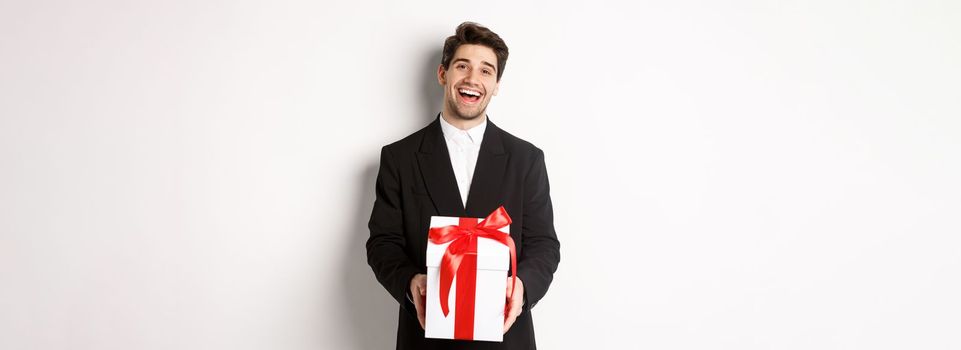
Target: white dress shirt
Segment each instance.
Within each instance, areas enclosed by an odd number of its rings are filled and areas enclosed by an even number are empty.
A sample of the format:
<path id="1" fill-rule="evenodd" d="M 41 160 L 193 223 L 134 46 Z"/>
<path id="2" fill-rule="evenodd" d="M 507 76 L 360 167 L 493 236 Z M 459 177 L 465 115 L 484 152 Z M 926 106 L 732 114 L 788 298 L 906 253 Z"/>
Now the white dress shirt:
<path id="1" fill-rule="evenodd" d="M 482 123 L 468 130 L 461 130 L 449 123 L 441 116 L 440 120 L 441 126 L 446 143 L 454 173 L 464 207 L 466 208 L 466 204 L 469 191 L 477 161 L 480 148 L 487 124 L 486 116 Z"/>

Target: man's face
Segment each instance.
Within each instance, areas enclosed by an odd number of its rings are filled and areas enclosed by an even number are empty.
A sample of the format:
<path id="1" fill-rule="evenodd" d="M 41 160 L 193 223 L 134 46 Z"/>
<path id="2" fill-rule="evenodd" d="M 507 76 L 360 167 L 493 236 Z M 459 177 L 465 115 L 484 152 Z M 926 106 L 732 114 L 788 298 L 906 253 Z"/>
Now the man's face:
<path id="1" fill-rule="evenodd" d="M 438 81 L 445 88 L 444 107 L 445 115 L 461 119 L 471 120 L 484 115 L 486 108 L 492 96 L 496 96 L 499 84 L 497 80 L 497 59 L 493 50 L 485 46 L 469 44 L 459 46 L 452 58 L 447 70 L 441 65 L 438 70 Z"/>

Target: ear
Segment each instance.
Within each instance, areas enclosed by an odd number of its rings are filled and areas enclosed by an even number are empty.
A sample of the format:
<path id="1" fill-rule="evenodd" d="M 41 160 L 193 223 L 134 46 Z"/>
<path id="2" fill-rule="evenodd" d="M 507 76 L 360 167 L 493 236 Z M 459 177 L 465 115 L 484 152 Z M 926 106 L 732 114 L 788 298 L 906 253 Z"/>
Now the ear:
<path id="1" fill-rule="evenodd" d="M 497 96 L 497 95 L 499 88 L 499 81 L 497 81 L 494 86 L 492 93 L 492 96 Z"/>
<path id="2" fill-rule="evenodd" d="M 437 74 L 438 83 L 443 86 L 446 85 L 446 71 L 444 68 L 443 64 L 439 64 Z"/>

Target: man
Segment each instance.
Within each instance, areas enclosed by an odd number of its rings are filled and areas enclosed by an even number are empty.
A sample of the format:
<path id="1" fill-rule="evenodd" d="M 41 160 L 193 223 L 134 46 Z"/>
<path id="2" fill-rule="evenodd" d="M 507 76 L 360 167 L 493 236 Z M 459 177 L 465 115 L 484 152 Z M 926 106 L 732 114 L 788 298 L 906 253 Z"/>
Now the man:
<path id="1" fill-rule="evenodd" d="M 431 124 L 403 139 L 382 148 L 380 167 L 376 183 L 376 198 L 369 223 L 370 236 L 366 244 L 368 261 L 377 279 L 400 304 L 396 349 L 536 349 L 530 309 L 545 295 L 560 259 L 558 242 L 553 225 L 553 213 L 543 152 L 535 146 L 500 129 L 487 118 L 486 107 L 497 93 L 508 55 L 508 47 L 497 34 L 475 23 L 465 22 L 445 42 L 442 60 L 437 72 L 438 83 L 444 88 L 444 100 L 441 113 Z M 512 298 L 505 297 L 506 316 L 503 343 L 494 342 L 430 339 L 424 337 L 427 236 L 430 216 L 485 217 L 502 204 L 511 218 L 510 234 L 516 245 L 517 258 L 516 285 Z M 509 284 L 505 296 L 511 296 Z"/>

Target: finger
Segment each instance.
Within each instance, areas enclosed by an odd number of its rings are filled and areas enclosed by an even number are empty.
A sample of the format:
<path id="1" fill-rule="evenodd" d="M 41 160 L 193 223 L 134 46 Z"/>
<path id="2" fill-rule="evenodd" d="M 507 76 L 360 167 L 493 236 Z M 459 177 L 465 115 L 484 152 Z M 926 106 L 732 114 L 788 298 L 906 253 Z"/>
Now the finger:
<path id="1" fill-rule="evenodd" d="M 425 298 L 421 293 L 421 297 L 417 298 L 417 306 L 418 310 L 417 311 L 423 314 L 427 308 L 427 298 Z"/>
<path id="2" fill-rule="evenodd" d="M 420 303 L 420 305 L 417 305 L 416 310 L 417 308 L 417 314 L 419 322 L 423 330 L 425 327 L 425 309 L 423 303 Z"/>
<path id="3" fill-rule="evenodd" d="M 516 317 L 510 317 L 505 320 L 505 322 L 503 332 L 506 333 L 512 326 L 515 322 L 516 321 Z"/>
<path id="4" fill-rule="evenodd" d="M 422 312 L 424 311 L 419 311 L 418 314 L 418 319 L 420 324 L 422 328 L 425 328 L 425 314 Z"/>
<path id="5" fill-rule="evenodd" d="M 509 315 L 515 318 L 521 314 L 522 310 L 522 298 L 517 298 L 515 297 L 510 303 Z"/>

